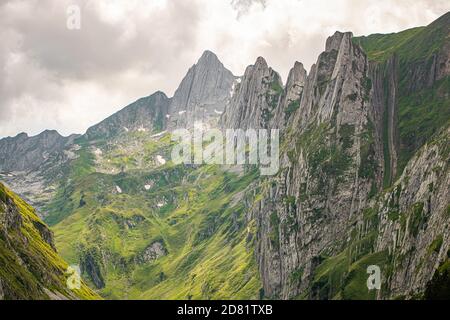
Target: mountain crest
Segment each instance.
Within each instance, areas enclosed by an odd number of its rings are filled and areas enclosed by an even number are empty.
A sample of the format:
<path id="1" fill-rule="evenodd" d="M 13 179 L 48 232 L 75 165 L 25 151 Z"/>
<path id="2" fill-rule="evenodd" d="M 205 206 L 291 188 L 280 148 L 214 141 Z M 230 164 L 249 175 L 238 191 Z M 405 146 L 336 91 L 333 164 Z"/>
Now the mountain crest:
<path id="1" fill-rule="evenodd" d="M 88 129 L 85 135 L 86 139 L 102 139 L 109 138 L 118 134 L 133 131 L 141 131 L 158 132 L 165 129 L 170 100 L 163 91 L 158 91 L 149 96 L 139 99 L 96 125 Z"/>
<path id="2" fill-rule="evenodd" d="M 235 77 L 220 61 L 215 54 L 207 50 L 202 55 L 196 64 L 190 68 L 180 85 L 175 92 L 170 105 L 171 122 L 169 127 L 188 127 L 193 125 L 196 120 L 207 121 L 212 118 L 217 118 L 217 114 L 222 113 L 230 97 Z"/>
<path id="3" fill-rule="evenodd" d="M 210 63 L 221 63 L 216 54 L 213 52 L 209 50 L 205 50 L 202 54 L 198 61 L 197 61 L 196 65 L 198 65 Z"/>
<path id="4" fill-rule="evenodd" d="M 28 171 L 36 169 L 44 162 L 48 159 L 51 154 L 62 151 L 67 145 L 71 144 L 78 135 L 73 135 L 66 137 L 64 137 L 55 130 L 46 130 L 35 136 L 29 136 L 25 133 L 21 133 L 15 137 L 8 137 L 0 140 L 0 171 Z"/>
<path id="5" fill-rule="evenodd" d="M 254 65 L 255 68 L 260 69 L 267 69 L 268 67 L 267 61 L 261 56 L 259 56 L 256 61 Z"/>
<path id="6" fill-rule="evenodd" d="M 262 57 L 258 57 L 255 64 L 247 67 L 241 82 L 235 91 L 232 98 L 221 119 L 221 126 L 225 128 L 235 128 L 248 129 L 265 128 L 270 127 L 274 116 L 277 112 L 277 108 L 284 90 L 282 80 L 278 73 L 268 66 L 266 60 Z"/>

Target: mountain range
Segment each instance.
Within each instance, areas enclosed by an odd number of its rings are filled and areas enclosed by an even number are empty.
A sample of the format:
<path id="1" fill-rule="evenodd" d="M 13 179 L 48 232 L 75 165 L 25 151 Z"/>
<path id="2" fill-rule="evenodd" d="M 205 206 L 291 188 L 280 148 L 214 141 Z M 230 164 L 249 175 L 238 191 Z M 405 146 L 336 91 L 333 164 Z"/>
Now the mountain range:
<path id="1" fill-rule="evenodd" d="M 93 298 L 122 299 L 436 299 L 449 296 L 450 272 L 450 160 L 450 12 L 428 25 L 395 33 L 355 37 L 349 32 L 337 32 L 326 40 L 326 47 L 308 73 L 300 62 L 295 62 L 284 85 L 279 74 L 260 56 L 239 76 L 232 75 L 212 52 L 206 50 L 196 64 L 192 66 L 171 98 L 159 91 L 140 99 L 79 135 L 63 137 L 55 131 L 46 131 L 32 138 L 23 133 L 0 140 L 0 179 L 8 187 L 0 186 L 0 298 Z M 280 169 L 275 176 L 262 176 L 254 165 L 227 166 L 215 165 L 176 165 L 171 160 L 171 131 L 178 128 L 193 128 L 198 124 L 207 128 L 280 129 Z M 63 259 L 79 266 L 85 283 L 97 293 L 84 286 L 82 292 L 69 293 L 61 286 Z M 369 290 L 367 286 L 367 267 L 376 265 L 381 270 L 381 289 Z M 36 208 L 39 218 L 32 208 L 9 189 Z M 36 247 L 26 247 L 27 241 L 36 241 Z M 19 271 L 13 271 L 12 264 L 20 265 Z"/>

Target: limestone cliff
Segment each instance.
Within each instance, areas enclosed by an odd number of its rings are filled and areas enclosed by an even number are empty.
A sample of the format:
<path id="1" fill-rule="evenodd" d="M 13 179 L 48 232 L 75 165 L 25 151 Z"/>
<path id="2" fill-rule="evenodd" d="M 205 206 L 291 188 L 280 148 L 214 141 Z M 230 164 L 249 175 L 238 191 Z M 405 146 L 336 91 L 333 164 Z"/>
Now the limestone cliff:
<path id="1" fill-rule="evenodd" d="M 413 83 L 424 83 L 413 79 L 433 78 L 419 90 L 434 90 L 436 97 L 428 101 L 445 114 L 449 113 L 447 58 L 441 52 L 448 44 L 448 32 L 443 34 L 445 41 L 435 52 L 423 58 L 427 61 L 442 61 L 438 72 L 435 63 L 429 63 L 427 68 L 417 69 L 417 60 L 409 62 L 402 51 L 394 51 L 382 61 L 369 60 L 368 53 L 351 34 L 337 32 L 327 40 L 326 47 L 304 82 L 298 103 L 288 120 L 281 155 L 282 168 L 277 176 L 262 181 L 259 199 L 249 211 L 248 221 L 256 220 L 258 228 L 256 247 L 256 254 L 266 296 L 271 298 L 362 299 L 405 297 L 421 297 L 434 274 L 447 261 L 450 247 L 448 237 L 449 173 L 448 169 L 449 141 L 448 121 L 430 123 L 434 131 L 424 139 L 416 140 L 408 155 L 404 156 L 403 133 L 409 130 L 407 120 L 412 117 L 403 111 L 409 106 L 403 103 L 411 98 Z M 379 265 L 382 271 L 382 290 L 369 291 L 366 285 L 368 265 Z M 428 34 L 444 21 L 448 31 L 448 21 L 444 18 L 424 29 Z M 272 126 L 283 128 L 287 124 L 280 116 Z M 420 34 L 408 40 L 412 42 L 422 38 Z M 421 115 L 434 115 L 429 109 Z M 258 91 L 253 96 L 261 96 L 265 91 Z M 238 120 L 244 124 L 250 117 Z"/>

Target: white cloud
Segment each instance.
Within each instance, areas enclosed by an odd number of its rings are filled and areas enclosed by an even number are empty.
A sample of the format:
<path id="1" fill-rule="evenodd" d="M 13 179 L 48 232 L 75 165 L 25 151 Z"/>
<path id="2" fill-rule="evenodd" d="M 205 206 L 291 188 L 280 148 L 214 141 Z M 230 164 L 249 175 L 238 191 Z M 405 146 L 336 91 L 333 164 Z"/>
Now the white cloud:
<path id="1" fill-rule="evenodd" d="M 242 74 L 246 66 L 254 62 L 258 56 L 264 56 L 272 67 L 285 77 L 297 59 L 309 67 L 324 48 L 325 39 L 337 30 L 352 31 L 357 35 L 392 32 L 429 23 L 450 9 L 448 0 L 342 0 L 338 1 L 318 0 L 214 0 L 127 0 L 70 0 L 24 1 L 10 0 L 0 3 L 0 66 L 2 73 L 0 80 L 0 136 L 14 135 L 22 131 L 35 134 L 45 129 L 56 129 L 64 134 L 84 132 L 87 128 L 140 97 L 161 89 L 171 95 L 189 67 L 194 63 L 205 49 L 215 51 L 224 64 L 237 75 Z M 70 4 L 80 4 L 82 21 L 80 32 L 65 29 L 65 8 Z"/>

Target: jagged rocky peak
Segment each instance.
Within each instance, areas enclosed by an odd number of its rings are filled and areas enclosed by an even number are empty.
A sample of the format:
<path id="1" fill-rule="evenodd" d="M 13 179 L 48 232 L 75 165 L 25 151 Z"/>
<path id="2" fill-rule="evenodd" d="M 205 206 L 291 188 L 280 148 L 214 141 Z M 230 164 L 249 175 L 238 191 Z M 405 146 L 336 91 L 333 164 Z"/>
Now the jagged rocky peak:
<path id="1" fill-rule="evenodd" d="M 247 67 L 244 75 L 241 79 L 241 82 L 235 88 L 234 93 L 221 119 L 221 126 L 224 128 L 238 128 L 242 129 L 255 128 L 266 128 L 271 126 L 271 120 L 276 113 L 284 90 L 282 81 L 280 75 L 269 66 L 264 58 L 258 57 L 255 64 Z"/>
<path id="2" fill-rule="evenodd" d="M 304 90 L 307 82 L 307 72 L 304 68 L 303 64 L 297 61 L 296 61 L 293 67 L 289 72 L 286 84 L 284 93 L 281 99 L 280 106 L 276 109 L 276 113 L 271 121 L 272 125 L 272 128 L 277 128 L 283 130 L 286 126 L 288 122 L 300 107 L 301 102 L 303 95 Z"/>
<path id="3" fill-rule="evenodd" d="M 25 133 L 21 133 L 14 137 L 8 137 L 0 140 L 0 171 L 4 171 L 8 172 L 13 171 L 30 171 L 37 168 L 54 153 L 62 150 L 69 144 L 71 144 L 78 135 L 73 135 L 66 137 L 64 137 L 55 130 L 46 130 L 37 135 L 30 137 Z"/>
<path id="4" fill-rule="evenodd" d="M 261 237 L 256 250 L 262 276 L 264 289 L 269 296 L 291 297 L 291 275 L 298 269 L 305 276 L 301 281 L 305 282 L 314 277 L 316 258 L 322 250 L 331 249 L 330 243 L 343 243 L 347 237 L 345 227 L 357 213 L 358 205 L 366 202 L 373 181 L 353 178 L 359 174 L 361 162 L 360 153 L 362 142 L 355 137 L 371 134 L 366 129 L 370 96 L 370 92 L 362 85 L 367 75 L 368 63 L 365 54 L 351 42 L 351 33 L 337 32 L 327 40 L 326 46 L 308 76 L 298 62 L 291 71 L 285 90 L 285 97 L 278 109 L 288 116 L 287 132 L 289 142 L 285 153 L 280 156 L 282 163 L 279 177 L 274 178 L 275 186 L 264 199 L 256 216 L 263 217 L 260 221 Z M 280 231 L 278 241 L 273 241 L 269 235 L 273 227 L 267 218 L 275 211 L 279 221 L 301 221 L 303 226 L 293 233 Z M 286 206 L 285 200 L 291 198 L 296 205 Z M 292 89 L 295 82 L 301 84 L 295 93 Z M 358 194 L 347 190 L 361 190 Z M 321 182 L 325 176 L 326 185 Z M 371 159 L 372 163 L 379 159 Z M 289 229 L 290 222 L 285 225 Z"/>
<path id="5" fill-rule="evenodd" d="M 169 99 L 165 93 L 161 91 L 156 91 L 156 92 L 149 96 L 155 103 L 156 104 L 161 104 L 165 103 Z M 144 97 L 143 99 L 145 99 Z"/>
<path id="6" fill-rule="evenodd" d="M 94 126 L 88 129 L 85 135 L 86 138 L 90 140 L 95 139 L 103 139 L 113 137 L 119 134 L 135 131 L 155 132 L 159 132 L 165 129 L 167 116 L 169 108 L 170 100 L 164 92 L 158 91 L 151 95 L 140 99 L 131 104 Z"/>
<path id="7" fill-rule="evenodd" d="M 333 35 L 327 38 L 326 43 L 326 47 L 325 51 L 338 50 L 340 49 L 341 44 L 343 40 L 347 39 L 351 39 L 354 35 L 350 32 L 344 32 L 336 31 Z"/>
<path id="8" fill-rule="evenodd" d="M 288 113 L 293 112 L 298 108 L 301 100 L 304 89 L 307 83 L 307 72 L 304 68 L 303 64 L 297 61 L 296 61 L 293 68 L 289 72 L 287 80 L 285 89 L 286 95 L 285 100 L 289 103 L 294 103 L 295 101 L 296 106 L 291 105 L 292 110 L 288 110 L 287 109 Z"/>
<path id="9" fill-rule="evenodd" d="M 333 117 L 333 115 L 338 115 L 338 121 L 354 123 L 358 122 L 361 118 L 361 105 L 365 97 L 368 93 L 363 90 L 362 84 L 366 76 L 367 66 L 367 60 L 366 56 L 358 45 L 353 44 L 352 39 L 352 33 L 337 32 L 326 40 L 326 44 L 325 51 L 321 53 L 316 63 L 312 67 L 305 86 L 305 90 L 300 109 L 300 114 L 296 116 L 296 120 L 301 122 L 306 126 L 306 122 L 315 121 L 322 122 L 327 121 Z"/>
<path id="10" fill-rule="evenodd" d="M 216 54 L 209 50 L 205 50 L 202 55 L 199 59 L 196 65 L 200 67 L 203 66 L 218 64 L 222 64 L 218 58 Z"/>
<path id="11" fill-rule="evenodd" d="M 233 84 L 235 83 L 236 77 L 227 69 L 213 52 L 207 50 L 202 55 L 196 64 L 189 69 L 175 93 L 170 105 L 170 117 L 172 126 L 180 127 L 191 126 L 195 121 L 200 120 L 207 121 L 211 118 L 218 118 L 223 111 L 231 95 Z"/>
<path id="12" fill-rule="evenodd" d="M 19 139 L 27 139 L 29 137 L 27 133 L 23 132 L 18 134 L 14 137 L 6 137 L 12 139 L 14 138 Z"/>
<path id="13" fill-rule="evenodd" d="M 259 56 L 256 61 L 254 65 L 258 70 L 258 68 L 267 69 L 268 67 L 268 65 L 265 59 L 261 56 Z"/>
<path id="14" fill-rule="evenodd" d="M 307 72 L 301 62 L 296 61 L 294 64 L 294 67 L 290 70 L 287 81 L 286 86 L 289 87 L 295 85 L 299 85 L 304 86 L 306 82 L 307 74 Z"/>

